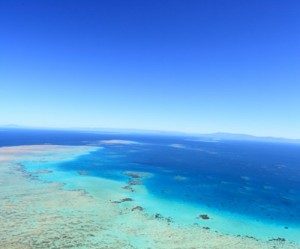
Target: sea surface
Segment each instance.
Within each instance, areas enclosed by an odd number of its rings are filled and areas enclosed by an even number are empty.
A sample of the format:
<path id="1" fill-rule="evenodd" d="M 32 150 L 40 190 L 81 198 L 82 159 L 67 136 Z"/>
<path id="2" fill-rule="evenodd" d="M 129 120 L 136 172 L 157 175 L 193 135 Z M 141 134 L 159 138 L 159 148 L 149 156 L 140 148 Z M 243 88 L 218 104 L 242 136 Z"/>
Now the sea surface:
<path id="1" fill-rule="evenodd" d="M 0 133 L 0 146 L 8 146 L 40 144 L 71 145 L 95 145 L 97 149 L 72 161 L 43 165 L 28 162 L 24 164 L 25 169 L 32 172 L 42 169 L 55 170 L 85 177 L 99 177 L 124 182 L 124 186 L 130 191 L 129 196 L 137 201 L 150 214 L 160 215 L 182 224 L 200 224 L 225 233 L 251 236 L 268 239 L 273 238 L 285 238 L 300 242 L 300 144 L 218 140 L 188 136 L 147 135 L 66 131 L 40 130 L 2 129 Z M 43 176 L 45 180 L 68 182 L 66 178 L 58 178 L 48 174 Z M 133 189 L 142 185 L 147 193 L 139 193 Z M 76 188 L 76 183 L 69 182 L 69 186 Z"/>

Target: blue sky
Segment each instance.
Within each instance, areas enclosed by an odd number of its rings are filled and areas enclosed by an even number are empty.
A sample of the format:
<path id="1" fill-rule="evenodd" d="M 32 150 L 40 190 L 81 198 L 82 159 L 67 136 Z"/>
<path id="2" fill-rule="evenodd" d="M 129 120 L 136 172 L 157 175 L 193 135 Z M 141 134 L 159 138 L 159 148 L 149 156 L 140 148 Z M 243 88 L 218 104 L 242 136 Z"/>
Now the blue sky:
<path id="1" fill-rule="evenodd" d="M 144 1 L 136 0 L 123 1 L 109 0 L 90 1 L 68 0 L 58 1 L 42 0 L 12 1 L 0 0 L 0 124 L 12 124 L 54 127 L 93 127 L 132 128 L 206 133 L 213 132 L 228 132 L 300 138 L 300 0 L 251 0 L 199 0 L 195 1 L 161 0 Z"/>

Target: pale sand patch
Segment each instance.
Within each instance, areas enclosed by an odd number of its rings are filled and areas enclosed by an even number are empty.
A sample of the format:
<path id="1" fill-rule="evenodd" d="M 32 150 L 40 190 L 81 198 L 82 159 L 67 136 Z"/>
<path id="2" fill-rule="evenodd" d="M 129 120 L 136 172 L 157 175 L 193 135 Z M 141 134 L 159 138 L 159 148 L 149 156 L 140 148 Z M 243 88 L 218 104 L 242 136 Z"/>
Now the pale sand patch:
<path id="1" fill-rule="evenodd" d="M 174 179 L 178 181 L 184 181 L 188 179 L 187 177 L 178 175 L 173 177 L 175 178 Z"/>
<path id="2" fill-rule="evenodd" d="M 82 181 L 82 188 L 86 184 L 92 184 L 98 186 L 93 194 L 96 198 L 81 190 L 64 190 L 59 183 L 45 183 L 25 172 L 18 166 L 17 161 L 22 160 L 70 160 L 75 157 L 88 152 L 94 148 L 63 146 L 50 146 L 28 146 L 4 148 L 0 148 L 1 161 L 0 166 L 0 248 L 18 248 L 22 249 L 33 248 L 121 248 L 127 249 L 132 248 L 141 249 L 152 248 L 165 249 L 176 248 L 180 249 L 205 248 L 271 248 L 285 248 L 292 249 L 300 247 L 287 242 L 275 241 L 265 242 L 243 237 L 228 236 L 196 226 L 180 227 L 165 219 L 146 215 L 143 211 L 132 210 L 135 206 L 134 201 L 116 204 L 111 201 L 126 197 L 126 191 L 121 190 L 123 185 L 118 182 L 92 177 L 87 181 Z"/>
<path id="3" fill-rule="evenodd" d="M 116 144 L 129 145 L 136 144 L 140 144 L 140 143 L 135 141 L 129 140 L 101 140 L 100 143 L 107 144 Z"/>
<path id="4" fill-rule="evenodd" d="M 171 144 L 168 146 L 175 148 L 181 149 L 185 149 L 186 147 L 184 145 L 180 144 Z"/>
<path id="5" fill-rule="evenodd" d="M 0 162 L 5 161 L 30 160 L 34 161 L 43 160 L 55 161 L 70 160 L 74 159 L 75 157 L 98 149 L 97 147 L 87 146 L 72 146 L 50 145 L 27 145 L 25 146 L 1 147 L 0 148 Z"/>

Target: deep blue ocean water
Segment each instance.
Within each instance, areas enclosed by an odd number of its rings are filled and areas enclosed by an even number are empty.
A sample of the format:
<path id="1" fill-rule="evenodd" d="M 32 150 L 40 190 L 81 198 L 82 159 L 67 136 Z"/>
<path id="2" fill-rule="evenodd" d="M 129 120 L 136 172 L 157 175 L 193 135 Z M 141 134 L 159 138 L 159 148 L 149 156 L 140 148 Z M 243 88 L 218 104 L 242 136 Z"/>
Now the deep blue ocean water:
<path id="1" fill-rule="evenodd" d="M 82 156 L 77 160 L 60 164 L 60 169 L 68 171 L 88 171 L 90 175 L 113 179 L 127 180 L 127 176 L 122 173 L 126 171 L 152 172 L 153 177 L 143 180 L 144 184 L 152 194 L 162 198 L 172 199 L 177 201 L 203 205 L 215 209 L 245 215 L 260 221 L 280 224 L 281 226 L 300 225 L 300 144 L 233 141 L 215 141 L 201 140 L 200 138 L 150 135 L 95 133 L 88 132 L 3 129 L 0 133 L 0 146 L 8 146 L 30 144 L 42 144 L 46 143 L 68 145 L 97 144 L 103 148 L 88 155 Z M 136 144 L 100 144 L 99 140 L 111 140 L 109 139 L 128 140 L 140 142 Z"/>

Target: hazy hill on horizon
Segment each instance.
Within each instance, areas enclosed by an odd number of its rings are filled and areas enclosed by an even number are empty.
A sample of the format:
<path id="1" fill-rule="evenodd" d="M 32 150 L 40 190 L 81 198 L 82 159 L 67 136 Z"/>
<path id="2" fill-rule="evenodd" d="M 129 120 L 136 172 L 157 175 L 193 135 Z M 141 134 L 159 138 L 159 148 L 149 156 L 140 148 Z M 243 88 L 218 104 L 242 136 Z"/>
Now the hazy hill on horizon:
<path id="1" fill-rule="evenodd" d="M 36 129 L 41 130 L 45 129 L 46 130 L 65 130 L 85 132 L 94 132 L 117 133 L 123 133 L 142 134 L 165 135 L 184 136 L 191 137 L 195 139 L 207 139 L 211 141 L 224 140 L 250 141 L 265 142 L 277 142 L 296 143 L 300 143 L 300 139 L 294 139 L 279 137 L 263 136 L 259 136 L 244 134 L 235 133 L 219 132 L 205 134 L 197 133 L 192 133 L 176 131 L 165 131 L 155 130 L 133 129 L 129 129 L 123 128 L 125 129 L 111 128 L 79 128 L 74 127 L 66 128 L 36 127 L 24 126 L 13 124 L 9 124 L 7 125 L 0 125 L 0 128 L 5 129 L 28 129 L 32 130 Z"/>

